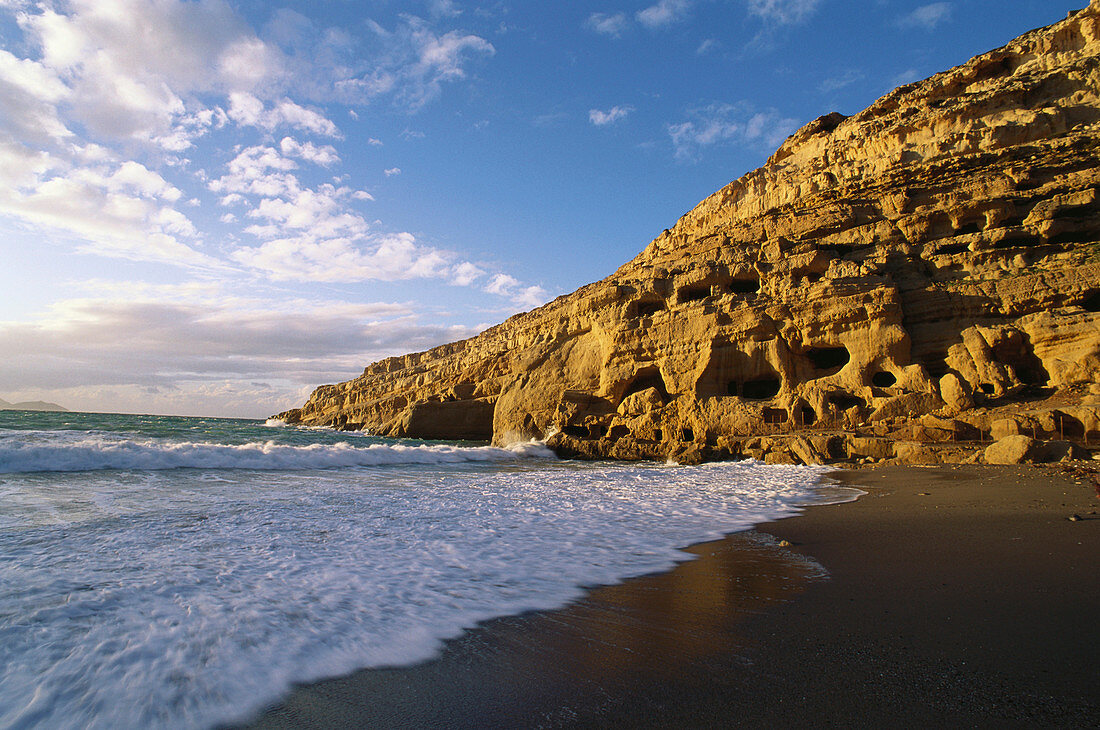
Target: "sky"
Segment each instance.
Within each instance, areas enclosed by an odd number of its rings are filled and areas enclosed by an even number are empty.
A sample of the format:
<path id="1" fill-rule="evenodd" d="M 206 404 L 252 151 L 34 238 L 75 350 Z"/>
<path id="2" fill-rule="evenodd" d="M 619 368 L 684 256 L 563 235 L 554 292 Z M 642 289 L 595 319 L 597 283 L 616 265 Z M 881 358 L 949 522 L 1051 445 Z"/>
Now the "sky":
<path id="1" fill-rule="evenodd" d="M 301 404 L 316 385 L 355 378 L 369 362 L 463 338 L 611 273 L 702 199 L 760 164 L 796 128 L 830 111 L 854 114 L 894 87 L 930 76 L 1088 3 L 1056 0 L 665 0 L 574 2 L 464 0 L 0 0 L 0 399 L 53 401 L 73 410 L 260 418 Z"/>

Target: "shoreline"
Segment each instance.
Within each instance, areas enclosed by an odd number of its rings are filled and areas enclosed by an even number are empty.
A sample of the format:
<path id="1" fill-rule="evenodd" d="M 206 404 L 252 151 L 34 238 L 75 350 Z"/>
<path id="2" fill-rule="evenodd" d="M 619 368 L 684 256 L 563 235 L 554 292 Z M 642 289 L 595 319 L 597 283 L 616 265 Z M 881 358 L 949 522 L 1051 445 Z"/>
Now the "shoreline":
<path id="1" fill-rule="evenodd" d="M 866 491 L 857 501 L 807 507 L 801 515 L 687 549 L 698 557 L 667 572 L 590 590 L 584 598 L 557 610 L 494 619 L 447 643 L 440 658 L 411 667 L 372 669 L 299 687 L 250 726 L 627 727 L 884 723 L 910 725 L 979 723 L 1084 726 L 1100 715 L 1095 696 L 1100 634 L 1092 622 L 1100 610 L 1100 592 L 1095 590 L 1100 540 L 1100 519 L 1093 484 L 1053 467 L 890 467 L 833 473 L 834 480 Z"/>

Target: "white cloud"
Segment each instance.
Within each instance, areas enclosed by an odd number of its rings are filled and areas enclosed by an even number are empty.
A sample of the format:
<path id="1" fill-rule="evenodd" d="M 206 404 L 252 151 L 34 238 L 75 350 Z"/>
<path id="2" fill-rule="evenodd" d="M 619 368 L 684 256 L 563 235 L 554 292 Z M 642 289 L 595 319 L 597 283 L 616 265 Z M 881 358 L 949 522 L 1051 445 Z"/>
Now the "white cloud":
<path id="1" fill-rule="evenodd" d="M 389 177 L 393 176 L 400 175 L 402 171 L 399 167 L 394 167 L 384 170 L 385 176 Z"/>
<path id="2" fill-rule="evenodd" d="M 626 29 L 628 25 L 628 19 L 624 13 L 607 14 L 601 13 L 592 13 L 585 22 L 585 26 L 593 31 L 618 38 Z"/>
<path id="3" fill-rule="evenodd" d="M 26 146 L 0 140 L 0 200 L 13 195 L 17 190 L 32 187 L 49 171 L 59 168 L 63 163 L 53 158 L 47 152 L 34 150 Z"/>
<path id="4" fill-rule="evenodd" d="M 910 68 L 904 71 L 893 78 L 890 83 L 895 87 L 915 82 L 921 79 L 921 74 L 915 69 Z"/>
<path id="5" fill-rule="evenodd" d="M 783 117 L 779 112 L 773 109 L 758 111 L 746 104 L 715 104 L 690 111 L 688 120 L 666 126 L 677 158 L 684 160 L 695 159 L 703 148 L 727 144 L 753 145 L 758 147 L 773 148 L 777 146 L 799 126 L 797 120 Z"/>
<path id="6" fill-rule="evenodd" d="M 952 13 L 952 4 L 948 2 L 938 2 L 921 6 L 898 19 L 897 24 L 903 28 L 922 28 L 926 30 L 932 30 L 943 22 L 949 21 Z"/>
<path id="7" fill-rule="evenodd" d="M 412 31 L 418 54 L 418 63 L 409 69 L 409 75 L 416 83 L 405 89 L 405 97 L 416 108 L 439 94 L 441 82 L 466 78 L 464 64 L 472 55 L 494 55 L 496 50 L 491 43 L 478 36 L 453 31 L 437 36 L 424 28 L 417 28 Z"/>
<path id="8" fill-rule="evenodd" d="M 56 9 L 48 6 L 16 16 L 28 42 L 40 52 L 40 65 L 64 80 L 66 110 L 91 133 L 104 138 L 134 139 L 175 151 L 185 149 L 215 121 L 212 111 L 196 101 L 201 94 L 249 90 L 281 74 L 278 54 L 252 34 L 224 0 L 205 0 L 201 2 L 175 2 L 168 0 L 72 0 Z"/>
<path id="9" fill-rule="evenodd" d="M 321 166 L 328 167 L 339 162 L 340 159 L 334 147 L 329 145 L 317 146 L 311 142 L 301 143 L 290 137 L 284 137 L 280 143 L 280 149 L 283 154 L 292 157 L 296 157 Z"/>
<path id="10" fill-rule="evenodd" d="M 530 286 L 524 287 L 518 279 L 506 274 L 497 274 L 491 278 L 489 282 L 484 288 L 485 292 L 510 299 L 515 305 L 531 308 L 539 306 L 547 301 L 548 293 L 540 286 Z"/>
<path id="11" fill-rule="evenodd" d="M 0 164 L 0 179 L 10 184 L 0 188 L 0 213 L 34 227 L 53 231 L 78 238 L 77 251 L 98 255 L 187 266 L 216 267 L 216 262 L 186 243 L 197 239 L 197 231 L 190 220 L 171 206 L 180 199 L 181 193 L 158 174 L 135 162 L 114 163 L 105 162 L 75 167 L 19 145 L 0 143 L 0 162 L 14 162 L 12 171 L 5 173 L 6 164 Z"/>
<path id="12" fill-rule="evenodd" d="M 860 81 L 865 78 L 863 72 L 857 69 L 848 69 L 825 79 L 818 85 L 818 89 L 824 93 L 830 93 L 842 89 Z"/>
<path id="13" fill-rule="evenodd" d="M 635 16 L 638 22 L 651 29 L 657 29 L 671 25 L 686 19 L 690 6 L 689 0 L 662 0 L 658 3 L 637 12 Z"/>
<path id="14" fill-rule="evenodd" d="M 286 98 L 276 100 L 270 108 L 266 108 L 264 102 L 251 94 L 244 92 L 234 92 L 229 95 L 229 104 L 228 117 L 238 124 L 257 127 L 270 131 L 282 126 L 290 126 L 319 135 L 340 138 L 341 134 L 335 124 L 318 112 L 301 106 Z"/>
<path id="15" fill-rule="evenodd" d="M 751 14 L 769 22 L 780 24 L 789 24 L 802 22 L 815 12 L 820 0 L 748 0 L 748 9 Z"/>
<path id="16" fill-rule="evenodd" d="M 57 104 L 68 96 L 69 90 L 52 70 L 35 61 L 19 58 L 7 51 L 0 49 L 0 126 L 15 138 L 41 144 L 62 140 L 74 136 L 57 113 Z"/>
<path id="17" fill-rule="evenodd" d="M 517 288 L 521 284 L 518 280 L 511 276 L 506 274 L 496 274 L 485 287 L 485 292 L 501 296 L 505 296 Z"/>
<path id="18" fill-rule="evenodd" d="M 257 247 L 242 247 L 232 254 L 234 259 L 247 266 L 263 271 L 276 280 L 324 282 L 357 282 L 375 280 L 393 281 L 420 278 L 445 278 L 452 268 L 447 256 L 439 251 L 418 245 L 411 234 L 403 233 L 375 236 L 320 237 L 313 231 L 303 231 L 301 235 L 270 240 Z"/>
<path id="19" fill-rule="evenodd" d="M 606 126 L 626 117 L 634 109 L 629 106 L 615 106 L 606 111 L 591 109 L 589 112 L 589 119 L 591 123 L 597 126 Z"/>
<path id="20" fill-rule="evenodd" d="M 158 197 L 171 202 L 177 201 L 181 195 L 181 191 L 169 184 L 164 178 L 137 162 L 128 161 L 121 164 L 117 170 L 107 180 L 109 188 L 116 191 L 127 190 L 148 198 Z"/>
<path id="21" fill-rule="evenodd" d="M 472 284 L 487 273 L 484 270 L 470 262 L 464 262 L 454 267 L 451 274 L 451 283 L 458 286 L 468 286 Z"/>
<path id="22" fill-rule="evenodd" d="M 8 390 L 4 394 L 48 399 L 76 409 L 222 415 L 264 416 L 299 404 L 316 384 L 353 378 L 371 361 L 472 336 L 478 329 L 422 322 L 406 305 L 383 302 L 353 303 L 315 299 L 291 299 L 275 302 L 268 298 L 231 296 L 219 286 L 192 282 L 182 286 L 159 286 L 114 282 L 89 282 L 85 296 L 60 301 L 29 322 L 0 322 L 0 351 L 21 353 L 19 358 L 0 359 L 0 379 Z"/>
<path id="23" fill-rule="evenodd" d="M 214 192 L 227 194 L 221 200 L 223 205 L 237 204 L 244 201 L 243 194 L 272 197 L 285 194 L 291 195 L 302 189 L 296 177 L 288 172 L 297 168 L 297 163 L 282 156 L 272 147 L 256 146 L 243 149 L 228 165 L 228 174 L 209 182 L 207 187 Z"/>
<path id="24" fill-rule="evenodd" d="M 8 25 L 0 55 L 0 218 L 5 225 L 25 226 L 71 252 L 201 268 L 203 276 L 226 275 L 237 285 L 245 281 L 357 281 L 432 278 L 464 287 L 484 284 L 487 272 L 456 254 L 423 245 L 409 233 L 379 233 L 356 210 L 371 194 L 353 188 L 345 176 L 323 171 L 321 185 L 307 176 L 342 163 L 338 145 L 319 142 L 343 139 L 325 104 L 332 101 L 368 102 L 384 95 L 411 112 L 473 74 L 477 62 L 495 55 L 495 47 L 482 37 L 402 15 L 393 29 L 363 40 L 343 29 L 321 28 L 292 11 L 274 11 L 261 36 L 248 27 L 228 0 L 0 0 L 0 15 Z M 419 324 L 408 311 L 349 310 L 350 305 L 305 302 L 279 309 L 279 296 L 248 301 L 209 293 L 191 299 L 152 289 L 65 300 L 31 323 L 0 323 L 0 350 L 21 353 L 18 363 L 0 363 L 0 381 L 19 370 L 24 389 L 38 384 L 84 390 L 85 403 L 111 404 L 89 393 L 96 389 L 158 410 L 204 397 L 221 403 L 261 396 L 272 384 L 253 390 L 238 378 L 271 371 L 294 382 L 294 389 L 333 379 L 334 361 L 354 375 L 373 354 L 379 356 L 469 336 L 474 329 Z M 225 207 L 191 211 L 196 180 Z M 204 212 L 217 219 L 218 240 L 208 246 L 196 225 Z M 508 292 L 513 301 L 531 301 L 540 290 L 514 282 Z M 438 0 L 434 18 L 455 17 L 457 6 Z M 187 153 L 217 131 L 217 145 Z M 225 148 L 233 150 L 223 169 L 213 168 Z M 141 396 L 138 387 L 156 388 L 159 396 Z M 317 366 L 303 366 L 312 352 Z"/>
<path id="25" fill-rule="evenodd" d="M 696 55 L 704 55 L 713 51 L 719 47 L 720 43 L 714 38 L 707 38 L 700 43 L 696 50 Z"/>
<path id="26" fill-rule="evenodd" d="M 433 17 L 456 17 L 462 14 L 463 11 L 451 0 L 430 0 L 429 5 L 429 11 Z"/>
<path id="27" fill-rule="evenodd" d="M 366 62 L 359 60 L 360 70 L 333 81 L 330 85 L 344 102 L 355 104 L 366 103 L 380 96 L 392 94 L 394 102 L 410 111 L 416 111 L 440 94 L 444 84 L 457 82 L 468 78 L 468 68 L 476 59 L 494 56 L 496 49 L 490 42 L 480 36 L 455 30 L 439 34 L 423 20 L 410 15 L 403 15 L 396 28 L 388 30 L 376 23 L 370 25 L 373 32 Z"/>
<path id="28" fill-rule="evenodd" d="M 265 198 L 248 214 L 251 218 L 268 220 L 272 225 L 256 231 L 258 235 L 268 236 L 267 228 L 273 228 L 277 235 L 288 230 L 308 230 L 316 237 L 346 236 L 361 237 L 367 235 L 369 224 L 361 217 L 345 211 L 341 201 L 353 191 L 346 187 L 339 187 L 329 184 L 323 184 L 314 189 L 298 189 L 287 199 Z"/>

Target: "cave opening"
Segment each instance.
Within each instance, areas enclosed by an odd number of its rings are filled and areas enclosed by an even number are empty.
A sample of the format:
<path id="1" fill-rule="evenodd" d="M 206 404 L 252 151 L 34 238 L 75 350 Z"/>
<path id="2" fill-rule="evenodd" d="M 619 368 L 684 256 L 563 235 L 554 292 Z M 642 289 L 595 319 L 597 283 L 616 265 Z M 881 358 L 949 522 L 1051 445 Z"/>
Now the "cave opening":
<path id="1" fill-rule="evenodd" d="M 1026 234 L 1015 234 L 1006 236 L 993 244 L 993 248 L 997 250 L 1019 248 L 1028 248 L 1041 243 L 1041 239 L 1035 236 Z"/>
<path id="2" fill-rule="evenodd" d="M 683 428 L 681 435 L 682 441 L 687 442 L 692 442 L 695 440 L 694 431 L 688 428 Z"/>
<path id="3" fill-rule="evenodd" d="M 858 249 L 856 245 L 846 244 L 835 243 L 831 244 L 827 244 L 819 245 L 818 248 L 820 251 L 833 254 L 834 257 L 839 258 L 852 253 Z"/>
<path id="4" fill-rule="evenodd" d="M 968 243 L 953 243 L 939 246 L 935 249 L 935 255 L 951 255 L 963 253 L 969 251 L 970 247 Z"/>
<path id="5" fill-rule="evenodd" d="M 860 398 L 845 392 L 841 391 L 828 394 L 827 400 L 840 411 L 846 411 L 857 406 L 861 408 L 866 406 L 865 402 Z"/>
<path id="6" fill-rule="evenodd" d="M 742 279 L 735 279 L 729 283 L 729 291 L 734 294 L 745 295 L 754 295 L 758 293 L 760 288 L 760 283 L 758 279 L 751 279 L 746 278 Z"/>
<path id="7" fill-rule="evenodd" d="M 1094 230 L 1081 230 L 1077 231 L 1065 231 L 1051 236 L 1047 239 L 1047 243 L 1058 245 L 1092 243 L 1096 241 L 1096 235 Z"/>
<path id="8" fill-rule="evenodd" d="M 828 374 L 837 372 L 850 361 L 850 353 L 846 347 L 841 346 L 837 347 L 813 347 L 806 351 L 806 356 L 811 362 L 815 370 L 824 371 Z"/>
<path id="9" fill-rule="evenodd" d="M 662 401 L 668 402 L 669 398 L 669 394 L 664 381 L 658 369 L 653 367 L 640 370 L 630 382 L 626 388 L 620 402 L 631 395 L 651 388 L 655 388 L 661 396 Z"/>
<path id="10" fill-rule="evenodd" d="M 609 431 L 607 437 L 612 440 L 616 440 L 629 435 L 629 428 L 624 425 L 620 424 L 612 427 Z"/>
<path id="11" fill-rule="evenodd" d="M 1049 382 L 1050 377 L 1041 360 L 1035 355 L 1029 338 L 1024 334 L 995 343 L 992 347 L 993 360 L 1012 367 L 1021 382 L 1027 385 L 1042 386 Z"/>
<path id="12" fill-rule="evenodd" d="M 871 381 L 873 386 L 881 388 L 893 387 L 897 382 L 897 377 L 892 373 L 888 371 L 879 371 L 874 374 Z"/>
<path id="13" fill-rule="evenodd" d="M 687 286 L 680 289 L 678 293 L 678 302 L 681 304 L 703 300 L 710 296 L 711 290 L 709 286 Z"/>
<path id="14" fill-rule="evenodd" d="M 779 378 L 773 377 L 767 377 L 744 381 L 742 388 L 742 394 L 745 399 L 752 400 L 767 400 L 777 395 L 781 388 L 781 382 Z"/>
<path id="15" fill-rule="evenodd" d="M 1088 291 L 1081 302 L 1081 306 L 1087 311 L 1095 313 L 1100 311 L 1100 289 Z"/>
<path id="16" fill-rule="evenodd" d="M 665 303 L 660 300 L 649 300 L 647 301 L 640 301 L 635 304 L 636 317 L 647 317 L 665 309 Z"/>
<path id="17" fill-rule="evenodd" d="M 765 408 L 763 412 L 764 420 L 766 424 L 782 424 L 786 422 L 788 418 L 787 410 L 774 408 Z"/>
<path id="18" fill-rule="evenodd" d="M 1056 410 L 1053 414 L 1055 425 L 1061 439 L 1082 439 L 1085 434 L 1084 422 L 1074 417 Z"/>
<path id="19" fill-rule="evenodd" d="M 938 379 L 947 374 L 950 370 L 946 362 L 946 354 L 941 352 L 931 354 L 922 359 L 922 363 L 931 378 Z"/>

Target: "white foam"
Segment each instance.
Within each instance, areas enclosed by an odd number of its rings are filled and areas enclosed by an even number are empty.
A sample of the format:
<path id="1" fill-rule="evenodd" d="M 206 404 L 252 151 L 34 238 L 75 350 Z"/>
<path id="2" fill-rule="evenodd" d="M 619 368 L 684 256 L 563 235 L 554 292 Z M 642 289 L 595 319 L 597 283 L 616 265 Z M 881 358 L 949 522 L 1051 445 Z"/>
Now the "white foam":
<path id="1" fill-rule="evenodd" d="M 571 464 L 543 459 L 493 463 L 508 450 L 425 447 L 282 449 L 250 444 L 243 448 L 202 449 L 193 443 L 180 450 L 122 450 L 115 458 L 142 463 L 247 463 L 252 457 L 269 466 L 264 471 L 88 472 L 7 476 L 0 485 L 0 644 L 5 650 L 0 672 L 0 727 L 196 727 L 243 720 L 284 693 L 291 685 L 371 666 L 408 664 L 433 656 L 444 640 L 490 617 L 561 606 L 589 587 L 668 568 L 689 557 L 678 548 L 796 512 L 823 470 L 742 463 L 681 467 L 650 465 Z M 269 469 L 273 459 L 295 464 L 362 463 L 370 454 L 407 457 L 410 452 L 431 461 L 419 466 L 287 472 Z M 522 444 L 519 452 L 540 453 L 538 444 Z M 492 456 L 489 461 L 470 461 L 470 452 Z M 91 457 L 76 449 L 74 462 Z"/>
<path id="2" fill-rule="evenodd" d="M 142 470 L 160 470 L 184 468 L 284 470 L 289 469 L 323 469 L 403 464 L 432 464 L 511 461 L 520 458 L 549 458 L 554 455 L 544 445 L 534 442 L 516 444 L 506 448 L 393 443 L 357 445 L 347 443 L 296 445 L 281 444 L 274 441 L 228 444 L 121 438 L 108 435 L 77 433 L 67 438 L 29 438 L 21 431 L 22 437 L 0 436 L 0 473 L 89 471 L 113 469 Z"/>

